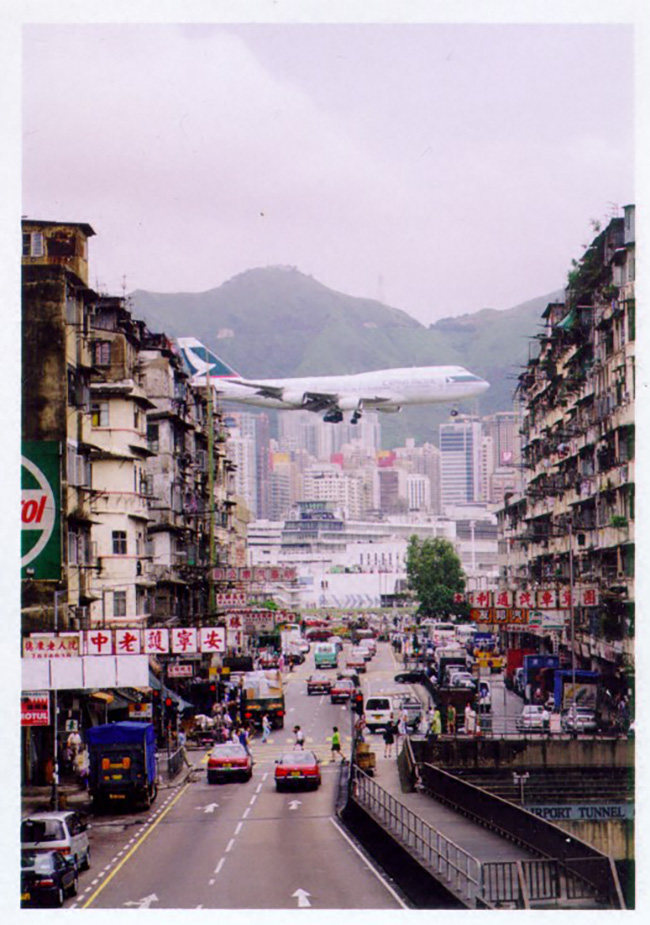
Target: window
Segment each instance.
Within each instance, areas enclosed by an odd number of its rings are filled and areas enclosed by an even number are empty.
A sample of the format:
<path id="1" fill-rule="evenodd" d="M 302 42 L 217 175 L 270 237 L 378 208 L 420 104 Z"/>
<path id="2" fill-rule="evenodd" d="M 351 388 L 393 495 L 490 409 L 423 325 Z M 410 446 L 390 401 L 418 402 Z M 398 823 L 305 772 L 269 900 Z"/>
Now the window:
<path id="1" fill-rule="evenodd" d="M 154 453 L 158 453 L 159 447 L 159 425 L 156 423 L 147 423 L 147 440 L 149 449 Z"/>
<path id="2" fill-rule="evenodd" d="M 127 595 L 126 591 L 113 591 L 113 616 L 118 617 L 122 617 L 126 616 L 127 610 Z"/>
<path id="3" fill-rule="evenodd" d="M 127 535 L 125 531 L 112 531 L 112 537 L 113 555 L 125 555 L 127 552 Z"/>
<path id="4" fill-rule="evenodd" d="M 78 535 L 76 530 L 70 529 L 68 532 L 68 561 L 70 565 L 76 565 L 79 561 L 79 552 Z"/>
<path id="5" fill-rule="evenodd" d="M 26 233 L 23 233 L 23 257 L 40 257 L 44 256 L 44 240 L 43 233 L 39 232 L 30 232 Z"/>
<path id="6" fill-rule="evenodd" d="M 95 365 L 102 366 L 110 365 L 111 361 L 111 351 L 112 345 L 111 341 L 96 341 L 93 346 L 94 348 L 94 361 Z"/>
<path id="7" fill-rule="evenodd" d="M 105 401 L 96 401 L 91 403 L 91 407 L 92 427 L 107 427 L 109 422 L 109 404 Z"/>

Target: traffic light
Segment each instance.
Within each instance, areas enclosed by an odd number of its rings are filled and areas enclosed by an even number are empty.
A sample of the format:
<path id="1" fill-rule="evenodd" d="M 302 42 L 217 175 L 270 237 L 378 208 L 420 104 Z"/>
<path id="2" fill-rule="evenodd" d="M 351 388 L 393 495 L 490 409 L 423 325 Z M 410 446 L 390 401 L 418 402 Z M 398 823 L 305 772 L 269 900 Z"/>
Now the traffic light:
<path id="1" fill-rule="evenodd" d="M 363 695 L 359 692 L 354 695 L 354 710 L 356 714 L 361 715 L 363 714 Z"/>

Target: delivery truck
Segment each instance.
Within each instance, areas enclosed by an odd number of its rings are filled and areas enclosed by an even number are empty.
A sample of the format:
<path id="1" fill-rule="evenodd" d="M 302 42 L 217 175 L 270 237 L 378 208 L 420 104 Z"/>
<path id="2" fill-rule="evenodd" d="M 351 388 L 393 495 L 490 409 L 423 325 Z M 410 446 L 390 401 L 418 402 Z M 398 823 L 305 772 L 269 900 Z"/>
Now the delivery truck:
<path id="1" fill-rule="evenodd" d="M 105 808 L 110 805 L 121 805 L 130 807 L 149 808 L 157 794 L 157 778 L 155 732 L 152 724 L 135 721 L 124 721 L 90 727 L 85 733 L 89 752 L 89 792 L 94 809 Z"/>

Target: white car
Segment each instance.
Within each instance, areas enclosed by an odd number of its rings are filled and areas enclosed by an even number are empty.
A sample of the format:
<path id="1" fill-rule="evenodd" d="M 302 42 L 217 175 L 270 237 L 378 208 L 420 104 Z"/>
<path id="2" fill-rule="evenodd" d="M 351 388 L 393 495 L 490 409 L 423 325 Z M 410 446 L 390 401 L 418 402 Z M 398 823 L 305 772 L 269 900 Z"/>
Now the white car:
<path id="1" fill-rule="evenodd" d="M 544 731 L 544 715 L 549 716 L 543 705 L 536 705 L 530 704 L 524 706 L 521 714 L 517 721 L 517 728 L 522 731 Z"/>
<path id="2" fill-rule="evenodd" d="M 21 848 L 38 851 L 58 851 L 65 856 L 74 858 L 77 869 L 88 869 L 90 865 L 90 849 L 87 831 L 88 827 L 79 814 L 73 811 L 63 811 L 61 812 L 41 812 L 33 813 L 21 820 Z"/>
<path id="3" fill-rule="evenodd" d="M 562 715 L 562 726 L 565 731 L 580 733 L 592 733 L 597 731 L 597 722 L 595 712 L 587 708 L 578 707 L 573 710 L 571 708 L 566 713 Z"/>

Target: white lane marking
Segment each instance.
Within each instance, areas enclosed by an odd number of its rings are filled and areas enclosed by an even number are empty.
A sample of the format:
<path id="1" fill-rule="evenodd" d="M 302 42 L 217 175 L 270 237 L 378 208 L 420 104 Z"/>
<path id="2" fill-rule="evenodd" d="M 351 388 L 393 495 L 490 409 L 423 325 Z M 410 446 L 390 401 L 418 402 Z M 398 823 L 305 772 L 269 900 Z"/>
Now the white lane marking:
<path id="1" fill-rule="evenodd" d="M 232 848 L 234 844 L 234 839 L 230 839 L 230 840 L 227 845 L 225 851 L 227 853 L 229 853 Z"/>
<path id="2" fill-rule="evenodd" d="M 217 874 L 220 872 L 225 862 L 225 857 L 222 857 L 219 861 L 216 868 L 215 867 L 214 873 Z"/>
<path id="3" fill-rule="evenodd" d="M 243 822 L 239 822 L 236 827 L 235 832 L 235 836 L 239 834 L 243 825 Z"/>
<path id="4" fill-rule="evenodd" d="M 264 782 L 266 780 L 268 776 L 268 772 L 265 772 L 262 779 L 263 779 Z"/>
<path id="5" fill-rule="evenodd" d="M 215 881 L 214 878 L 212 878 L 208 881 L 210 886 L 214 885 Z"/>
<path id="6" fill-rule="evenodd" d="M 247 807 L 243 813 L 241 817 L 245 819 L 248 815 L 250 811 L 250 807 Z"/>
<path id="7" fill-rule="evenodd" d="M 393 896 L 402 908 L 408 908 L 396 892 L 387 882 L 384 878 L 370 863 L 367 857 L 363 854 L 333 817 L 329 817 L 330 821 L 364 862 L 368 870 L 372 872 L 383 885 Z"/>
<path id="8" fill-rule="evenodd" d="M 252 806 L 255 802 L 257 798 L 257 795 L 253 795 L 250 800 L 248 804 Z"/>
<path id="9" fill-rule="evenodd" d="M 256 793 L 259 793 L 261 791 L 262 787 L 262 783 L 260 783 L 256 789 Z"/>

